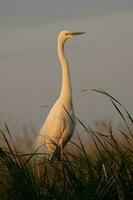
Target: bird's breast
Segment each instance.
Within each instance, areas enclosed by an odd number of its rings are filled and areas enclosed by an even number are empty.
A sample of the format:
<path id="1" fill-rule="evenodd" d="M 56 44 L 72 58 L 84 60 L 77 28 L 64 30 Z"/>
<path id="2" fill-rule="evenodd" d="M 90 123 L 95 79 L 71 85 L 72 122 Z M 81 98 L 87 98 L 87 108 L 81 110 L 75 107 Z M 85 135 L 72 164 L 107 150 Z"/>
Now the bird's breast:
<path id="1" fill-rule="evenodd" d="M 74 111 L 73 106 L 68 105 L 63 103 L 59 100 L 57 100 L 55 104 L 53 106 L 50 112 L 49 111 L 49 115 L 50 115 L 61 120 L 64 120 L 69 121 L 74 120 Z"/>

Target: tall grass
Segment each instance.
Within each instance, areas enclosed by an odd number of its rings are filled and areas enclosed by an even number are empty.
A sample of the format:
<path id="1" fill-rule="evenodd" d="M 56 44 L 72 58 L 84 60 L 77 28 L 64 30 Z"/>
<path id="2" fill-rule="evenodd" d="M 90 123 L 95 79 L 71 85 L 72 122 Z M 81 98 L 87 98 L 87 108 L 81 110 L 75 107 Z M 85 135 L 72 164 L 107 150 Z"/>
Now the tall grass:
<path id="1" fill-rule="evenodd" d="M 102 132 L 88 127 L 84 125 L 81 120 L 77 118 L 77 120 L 93 142 L 95 149 L 95 153 L 93 154 L 88 151 L 81 138 L 81 136 L 76 129 L 76 132 L 79 142 L 72 142 L 72 144 L 74 151 L 68 151 L 63 153 L 63 158 L 61 161 L 55 160 L 52 164 L 45 158 L 39 162 L 32 162 L 36 157 L 37 152 L 26 154 L 19 152 L 15 145 L 8 127 L 5 122 L 6 134 L 0 129 L 1 134 L 5 141 L 6 147 L 0 149 L 0 199 L 5 200 L 40 200 L 44 199 L 49 200 L 55 199 L 68 200 L 78 200 L 82 199 L 93 200 L 132 200 L 133 198 L 133 130 L 132 132 L 133 119 L 127 110 L 116 99 L 106 92 L 100 89 L 95 91 L 108 97 L 115 109 L 122 119 L 125 129 L 119 129 L 117 130 L 123 139 L 123 142 L 119 141 L 114 134 L 114 131 L 112 125 L 101 122 L 106 131 Z"/>

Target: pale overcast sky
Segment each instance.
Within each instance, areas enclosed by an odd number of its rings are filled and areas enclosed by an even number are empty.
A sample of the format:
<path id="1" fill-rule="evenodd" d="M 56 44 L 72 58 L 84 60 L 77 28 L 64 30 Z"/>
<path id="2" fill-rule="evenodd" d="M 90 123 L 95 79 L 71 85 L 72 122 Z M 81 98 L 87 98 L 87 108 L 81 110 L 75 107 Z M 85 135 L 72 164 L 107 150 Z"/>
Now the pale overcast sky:
<path id="1" fill-rule="evenodd" d="M 50 108 L 42 108 L 41 105 L 52 105 L 58 96 L 60 87 L 60 66 L 56 51 L 56 42 L 58 33 L 63 29 L 67 29 L 79 31 L 85 31 L 86 35 L 74 38 L 67 42 L 66 47 L 66 53 L 68 57 L 70 67 L 73 90 L 73 96 L 75 111 L 76 115 L 82 120 L 89 123 L 95 120 L 112 119 L 114 115 L 112 107 L 108 101 L 103 97 L 94 94 L 90 91 L 81 94 L 80 90 L 88 88 L 102 88 L 109 92 L 119 100 L 133 113 L 133 94 L 132 90 L 133 58 L 133 1 L 131 0 L 48 0 L 1 0 L 0 3 L 0 95 L 0 111 L 1 115 L 4 120 L 10 121 L 14 124 L 26 124 L 33 123 L 39 129 Z"/>

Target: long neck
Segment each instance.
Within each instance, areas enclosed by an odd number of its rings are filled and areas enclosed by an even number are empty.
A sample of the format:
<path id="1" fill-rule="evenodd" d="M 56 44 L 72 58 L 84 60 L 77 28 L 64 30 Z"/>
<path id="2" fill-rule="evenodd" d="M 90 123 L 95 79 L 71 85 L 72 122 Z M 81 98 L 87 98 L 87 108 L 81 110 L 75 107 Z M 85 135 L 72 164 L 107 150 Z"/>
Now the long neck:
<path id="1" fill-rule="evenodd" d="M 63 103 L 65 102 L 68 106 L 68 104 L 72 105 L 72 90 L 70 77 L 69 66 L 66 58 L 64 52 L 64 41 L 60 40 L 58 40 L 58 46 L 57 48 L 58 54 L 60 61 L 62 69 L 62 83 L 60 95 L 59 99 L 60 98 L 62 102 Z"/>

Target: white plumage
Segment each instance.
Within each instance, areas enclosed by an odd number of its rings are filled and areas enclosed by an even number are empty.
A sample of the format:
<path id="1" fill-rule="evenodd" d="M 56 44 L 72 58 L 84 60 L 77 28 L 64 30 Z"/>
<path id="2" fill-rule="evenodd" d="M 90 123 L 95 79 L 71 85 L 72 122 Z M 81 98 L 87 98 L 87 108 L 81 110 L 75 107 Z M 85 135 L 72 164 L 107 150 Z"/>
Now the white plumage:
<path id="1" fill-rule="evenodd" d="M 72 136 L 74 131 L 75 123 L 75 119 L 73 106 L 72 99 L 72 90 L 70 76 L 69 68 L 67 60 L 64 53 L 64 44 L 66 40 L 76 35 L 82 34 L 85 32 L 79 32 L 63 31 L 59 34 L 58 39 L 57 50 L 59 58 L 61 63 L 62 71 L 62 84 L 60 93 L 59 97 L 53 106 L 46 119 L 35 141 L 34 149 L 41 153 L 47 153 L 48 155 L 49 160 L 51 160 L 56 157 L 60 158 L 63 149 Z"/>

